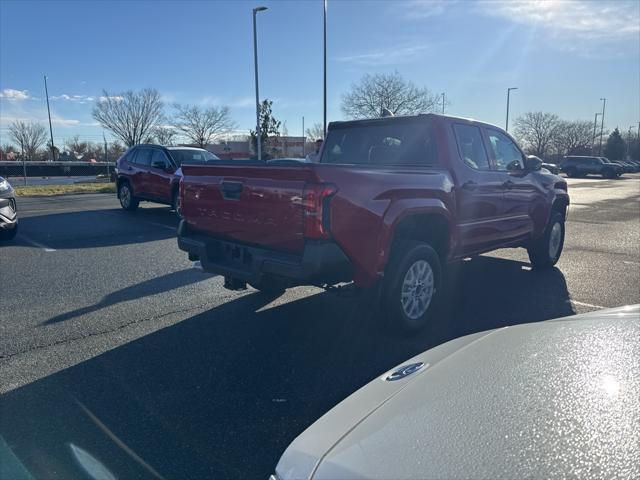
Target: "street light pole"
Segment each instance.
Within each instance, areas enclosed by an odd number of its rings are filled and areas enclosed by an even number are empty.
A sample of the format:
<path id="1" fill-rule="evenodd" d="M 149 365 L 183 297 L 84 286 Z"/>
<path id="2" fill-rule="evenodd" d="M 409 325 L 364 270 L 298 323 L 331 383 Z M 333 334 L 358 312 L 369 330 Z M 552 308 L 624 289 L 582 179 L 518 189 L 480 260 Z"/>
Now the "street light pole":
<path id="1" fill-rule="evenodd" d="M 511 87 L 507 89 L 507 99 L 506 118 L 506 123 L 505 130 L 508 131 L 509 123 L 509 118 L 510 98 L 510 91 L 518 89 L 518 87 Z"/>
<path id="2" fill-rule="evenodd" d="M 327 128 L 327 0 L 324 0 L 324 12 L 323 35 L 323 78 L 324 76 L 323 85 L 323 137 L 326 138 Z"/>
<path id="3" fill-rule="evenodd" d="M 603 155 L 602 154 L 602 147 L 603 133 L 604 119 L 606 102 L 606 98 L 602 98 L 599 100 L 603 101 L 603 105 L 601 117 L 601 130 L 600 134 L 599 151 L 599 156 Z"/>
<path id="4" fill-rule="evenodd" d="M 55 149 L 53 137 L 50 110 L 48 92 L 47 81 L 47 77 L 48 76 L 44 75 L 44 79 L 46 98 L 48 114 L 49 125 L 50 131 L 51 144 L 52 160 L 54 161 L 56 160 L 55 155 Z"/>
<path id="5" fill-rule="evenodd" d="M 599 115 L 601 115 L 600 111 L 595 113 L 594 124 L 593 136 L 592 145 L 592 152 L 596 151 L 595 150 L 596 133 L 597 125 L 597 119 Z"/>
<path id="6" fill-rule="evenodd" d="M 259 93 L 258 70 L 257 44 L 256 21 L 257 12 L 267 10 L 267 7 L 261 6 L 253 9 L 253 29 L 254 51 L 255 86 L 256 106 L 256 140 L 258 161 L 262 160 L 261 132 L 260 127 L 260 106 Z"/>

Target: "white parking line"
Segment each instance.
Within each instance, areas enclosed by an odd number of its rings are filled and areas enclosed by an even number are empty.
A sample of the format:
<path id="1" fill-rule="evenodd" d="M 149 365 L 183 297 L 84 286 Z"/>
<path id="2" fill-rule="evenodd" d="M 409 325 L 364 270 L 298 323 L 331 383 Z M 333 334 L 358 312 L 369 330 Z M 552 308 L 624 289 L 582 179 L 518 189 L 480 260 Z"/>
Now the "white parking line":
<path id="1" fill-rule="evenodd" d="M 574 300 L 570 300 L 570 301 L 572 304 L 586 307 L 598 309 L 601 309 L 608 308 L 600 305 L 596 305 L 578 301 Z"/>
<path id="2" fill-rule="evenodd" d="M 23 234 L 21 232 L 19 235 L 19 239 L 20 239 L 33 246 L 42 249 L 46 252 L 55 252 L 56 250 L 31 239 Z"/>

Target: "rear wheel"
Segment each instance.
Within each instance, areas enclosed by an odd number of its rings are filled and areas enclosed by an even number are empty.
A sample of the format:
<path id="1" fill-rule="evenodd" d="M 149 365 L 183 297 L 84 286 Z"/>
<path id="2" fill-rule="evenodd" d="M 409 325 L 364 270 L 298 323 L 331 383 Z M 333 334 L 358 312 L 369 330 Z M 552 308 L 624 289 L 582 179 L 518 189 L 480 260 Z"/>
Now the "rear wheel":
<path id="1" fill-rule="evenodd" d="M 566 169 L 565 168 L 565 172 L 568 177 L 572 178 L 577 177 L 577 171 L 574 167 L 570 167 Z"/>
<path id="2" fill-rule="evenodd" d="M 439 297 L 441 282 L 441 266 L 439 257 L 436 251 L 428 244 L 417 242 L 404 242 L 395 248 L 396 252 L 389 260 L 390 264 L 385 277 L 383 291 L 383 298 L 388 327 L 392 332 L 409 333 L 416 332 L 426 327 L 432 320 L 436 301 Z"/>
<path id="3" fill-rule="evenodd" d="M 612 179 L 616 178 L 618 176 L 614 170 L 609 169 L 602 171 L 602 176 L 603 178 Z"/>
<path id="4" fill-rule="evenodd" d="M 133 196 L 133 192 L 128 182 L 122 182 L 118 188 L 118 197 L 122 208 L 128 211 L 131 211 L 137 209 L 139 205 L 139 200 Z"/>
<path id="5" fill-rule="evenodd" d="M 556 264 L 560 257 L 563 248 L 565 233 L 565 216 L 560 212 L 553 212 L 543 235 L 531 244 L 527 249 L 529 258 L 531 263 L 534 268 L 551 268 Z"/>

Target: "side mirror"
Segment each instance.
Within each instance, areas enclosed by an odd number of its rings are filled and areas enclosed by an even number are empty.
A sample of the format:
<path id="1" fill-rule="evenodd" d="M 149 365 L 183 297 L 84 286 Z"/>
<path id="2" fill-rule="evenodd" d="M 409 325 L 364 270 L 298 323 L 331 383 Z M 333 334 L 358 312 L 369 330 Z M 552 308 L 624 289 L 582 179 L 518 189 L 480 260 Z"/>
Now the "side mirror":
<path id="1" fill-rule="evenodd" d="M 541 170 L 543 161 L 537 157 L 533 156 L 530 156 L 525 158 L 524 162 L 525 170 L 528 171 L 536 171 Z"/>

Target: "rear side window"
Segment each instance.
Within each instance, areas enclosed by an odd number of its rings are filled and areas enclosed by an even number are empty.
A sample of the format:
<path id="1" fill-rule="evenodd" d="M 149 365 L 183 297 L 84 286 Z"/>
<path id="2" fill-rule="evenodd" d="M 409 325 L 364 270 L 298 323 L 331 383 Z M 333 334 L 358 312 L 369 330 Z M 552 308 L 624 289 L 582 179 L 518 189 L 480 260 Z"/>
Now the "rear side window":
<path id="1" fill-rule="evenodd" d="M 148 148 L 139 148 L 136 152 L 133 162 L 139 165 L 147 166 L 151 165 L 152 150 Z"/>
<path id="2" fill-rule="evenodd" d="M 479 170 L 489 170 L 490 166 L 487 154 L 484 147 L 480 128 L 472 125 L 455 124 L 454 130 L 460 156 L 464 163 L 470 167 Z"/>
<path id="3" fill-rule="evenodd" d="M 382 125 L 366 125 L 334 129 L 330 131 L 324 146 L 320 163 L 341 164 L 397 165 L 418 166 L 437 166 L 437 151 L 430 124 L 426 122 L 390 122 Z"/>

